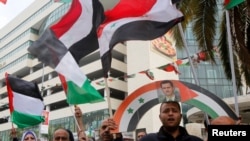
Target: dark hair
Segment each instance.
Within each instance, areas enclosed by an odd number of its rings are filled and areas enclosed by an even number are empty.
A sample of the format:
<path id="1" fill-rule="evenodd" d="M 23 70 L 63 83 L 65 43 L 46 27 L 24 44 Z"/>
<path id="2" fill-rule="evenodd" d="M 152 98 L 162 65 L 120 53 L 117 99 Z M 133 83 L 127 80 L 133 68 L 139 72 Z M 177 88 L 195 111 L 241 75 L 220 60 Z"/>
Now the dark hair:
<path id="1" fill-rule="evenodd" d="M 161 103 L 160 110 L 161 111 L 163 105 L 166 104 L 173 104 L 177 105 L 178 108 L 181 112 L 181 107 L 178 101 L 165 101 Z"/>
<path id="2" fill-rule="evenodd" d="M 164 80 L 160 82 L 161 88 L 163 84 L 167 84 L 168 83 L 173 87 L 174 87 L 173 82 L 170 80 Z"/>
<path id="3" fill-rule="evenodd" d="M 74 137 L 72 132 L 68 129 L 61 127 L 60 127 L 54 130 L 54 134 L 55 132 L 56 131 L 60 129 L 65 130 L 69 135 L 69 139 L 70 141 L 74 141 Z M 53 134 L 53 136 L 54 136 L 54 135 Z"/>
<path id="4" fill-rule="evenodd" d="M 74 137 L 72 132 L 68 129 L 65 130 L 68 132 L 70 141 L 74 141 Z"/>
<path id="5" fill-rule="evenodd" d="M 146 134 L 147 134 L 146 130 L 144 129 L 138 129 L 137 132 L 137 134 L 143 132 Z"/>

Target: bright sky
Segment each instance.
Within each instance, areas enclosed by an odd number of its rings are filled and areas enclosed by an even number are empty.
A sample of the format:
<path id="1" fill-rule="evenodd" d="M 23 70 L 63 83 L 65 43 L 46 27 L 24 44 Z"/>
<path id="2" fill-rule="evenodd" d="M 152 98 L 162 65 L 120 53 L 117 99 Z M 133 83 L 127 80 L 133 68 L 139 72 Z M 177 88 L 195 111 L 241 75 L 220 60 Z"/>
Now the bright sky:
<path id="1" fill-rule="evenodd" d="M 8 3 L 4 4 L 0 2 L 0 29 L 10 21 L 14 18 L 28 6 L 33 2 L 36 0 L 7 0 L 7 2 Z"/>

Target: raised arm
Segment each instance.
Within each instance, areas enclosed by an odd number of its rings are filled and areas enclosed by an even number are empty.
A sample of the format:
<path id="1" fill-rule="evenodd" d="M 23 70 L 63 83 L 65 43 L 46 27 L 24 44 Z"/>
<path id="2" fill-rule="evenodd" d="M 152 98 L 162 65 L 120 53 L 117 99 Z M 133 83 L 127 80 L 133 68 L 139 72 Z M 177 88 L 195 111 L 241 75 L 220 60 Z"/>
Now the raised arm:
<path id="1" fill-rule="evenodd" d="M 83 116 L 82 112 L 80 108 L 81 107 L 75 106 L 75 115 L 77 122 L 78 126 L 77 129 L 78 137 L 79 141 L 88 141 L 88 139 L 85 133 L 84 123 L 82 118 Z"/>

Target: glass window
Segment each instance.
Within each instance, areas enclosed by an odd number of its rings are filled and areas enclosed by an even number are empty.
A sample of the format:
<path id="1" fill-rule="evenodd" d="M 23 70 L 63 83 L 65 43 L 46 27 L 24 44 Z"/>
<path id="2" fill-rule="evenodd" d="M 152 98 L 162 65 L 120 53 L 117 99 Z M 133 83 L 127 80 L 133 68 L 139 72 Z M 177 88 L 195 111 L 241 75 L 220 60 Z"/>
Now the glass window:
<path id="1" fill-rule="evenodd" d="M 223 91 L 223 94 L 222 92 L 223 98 L 228 97 L 234 96 L 233 95 L 232 91 L 233 93 L 233 91 L 231 86 L 224 86 L 222 87 Z"/>
<path id="2" fill-rule="evenodd" d="M 208 83 L 210 84 L 214 84 L 217 83 L 217 79 L 215 78 L 217 78 L 217 74 L 215 70 L 207 70 Z"/>

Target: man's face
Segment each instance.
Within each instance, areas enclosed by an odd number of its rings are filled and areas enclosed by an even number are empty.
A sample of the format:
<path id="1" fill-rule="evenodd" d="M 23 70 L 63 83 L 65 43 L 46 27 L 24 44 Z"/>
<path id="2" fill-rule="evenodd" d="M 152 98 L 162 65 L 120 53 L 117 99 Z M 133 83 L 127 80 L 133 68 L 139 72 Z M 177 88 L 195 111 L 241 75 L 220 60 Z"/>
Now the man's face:
<path id="1" fill-rule="evenodd" d="M 69 139 L 69 135 L 67 131 L 62 129 L 59 129 L 54 132 L 53 141 L 71 141 Z"/>
<path id="2" fill-rule="evenodd" d="M 110 132 L 110 128 L 109 125 L 108 120 L 106 120 L 102 122 L 102 125 L 100 129 L 100 137 L 102 141 L 112 141 L 113 140 L 113 136 Z"/>
<path id="3" fill-rule="evenodd" d="M 84 132 L 79 132 L 78 137 L 78 141 L 88 141 L 88 138 Z"/>
<path id="4" fill-rule="evenodd" d="M 142 137 L 146 135 L 146 133 L 144 132 L 139 132 L 137 135 L 137 140 L 139 141 Z"/>
<path id="5" fill-rule="evenodd" d="M 165 128 L 173 129 L 178 127 L 180 123 L 182 116 L 182 115 L 179 109 L 177 104 L 175 103 L 165 103 L 161 106 L 160 113 L 159 117 L 162 123 Z"/>
<path id="6" fill-rule="evenodd" d="M 165 83 L 164 85 L 163 83 L 161 87 L 163 92 L 166 96 L 172 96 L 174 92 L 174 87 L 169 83 Z"/>

